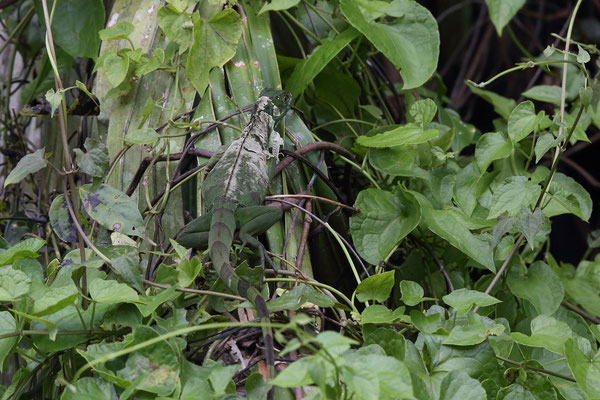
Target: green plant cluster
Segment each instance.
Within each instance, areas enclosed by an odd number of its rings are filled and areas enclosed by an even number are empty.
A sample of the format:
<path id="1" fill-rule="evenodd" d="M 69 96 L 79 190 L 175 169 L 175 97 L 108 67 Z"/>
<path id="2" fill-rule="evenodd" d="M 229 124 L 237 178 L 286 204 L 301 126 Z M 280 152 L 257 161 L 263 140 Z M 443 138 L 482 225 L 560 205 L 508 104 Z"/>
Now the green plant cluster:
<path id="1" fill-rule="evenodd" d="M 0 16 L 12 37 L 22 38 L 13 48 L 38 72 L 20 92 L 24 105 L 41 96 L 50 106 L 49 130 L 64 148 L 29 150 L 26 141 L 11 145 L 28 149 L 5 174 L 2 217 L 28 220 L 0 238 L 0 366 L 8 384 L 0 386 L 0 399 L 265 399 L 271 387 L 276 399 L 495 399 L 600 399 L 600 257 L 588 257 L 600 244 L 597 231 L 589 237 L 588 250 L 577 266 L 557 261 L 548 249 L 552 217 L 568 213 L 588 222 L 595 206 L 589 194 L 576 180 L 556 170 L 567 147 L 588 140 L 587 127 L 600 128 L 600 85 L 592 72 L 600 54 L 595 46 L 574 41 L 571 36 L 581 0 L 573 8 L 566 36 L 558 44 L 483 83 L 466 82 L 472 92 L 495 109 L 494 131 L 483 132 L 453 111 L 437 68 L 441 41 L 436 21 L 428 9 L 414 0 L 239 0 L 144 0 L 137 4 L 115 0 L 107 15 L 101 0 L 24 1 L 5 9 Z M 296 107 L 285 119 L 286 151 L 306 155 L 304 165 L 290 165 L 273 181 L 271 201 L 302 194 L 281 223 L 266 234 L 275 269 L 264 266 L 249 249 L 236 248 L 237 274 L 274 295 L 268 303 L 275 333 L 279 372 L 273 381 L 263 382 L 264 363 L 260 359 L 260 328 L 243 298 L 230 293 L 199 254 L 195 256 L 172 240 L 185 215 L 202 212 L 196 195 L 206 157 L 240 133 L 250 106 L 264 87 L 282 87 L 292 93 Z M 485 88 L 491 81 L 518 79 L 518 70 L 540 68 L 562 85 L 537 85 L 522 93 L 525 100 L 518 103 Z M 80 146 L 69 136 L 73 118 L 66 113 L 76 91 L 99 102 L 101 113 Z M 524 0 L 486 0 L 490 19 L 499 35 L 523 5 Z M 37 230 L 30 214 L 17 214 L 22 204 L 35 204 L 49 222 Z M 22 133 L 31 116 L 12 116 L 3 135 L 8 149 L 11 129 Z M 313 178 L 314 171 L 328 172 L 317 152 L 299 153 L 304 148 L 334 151 L 325 159 L 331 168 L 331 179 Z M 382 62 L 400 72 L 396 82 L 382 80 L 373 66 Z M 349 280 L 341 288 L 332 280 L 314 278 L 338 267 Z M 334 174 L 349 174 L 355 183 L 338 196 Z M 318 239 L 305 241 L 311 219 Z M 95 81 L 79 78 L 83 71 L 94 74 Z M 403 104 L 395 109 L 388 100 L 393 97 Z M 11 84 L 1 98 L 8 105 Z"/>

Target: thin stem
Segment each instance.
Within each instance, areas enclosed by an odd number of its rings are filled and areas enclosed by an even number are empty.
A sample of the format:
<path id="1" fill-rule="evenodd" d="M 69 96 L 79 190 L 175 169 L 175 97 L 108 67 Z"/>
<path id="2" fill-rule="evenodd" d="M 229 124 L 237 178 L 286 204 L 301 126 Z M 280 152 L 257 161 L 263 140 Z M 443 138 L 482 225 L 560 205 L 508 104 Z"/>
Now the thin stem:
<path id="1" fill-rule="evenodd" d="M 548 370 L 531 366 L 525 363 L 516 361 L 502 357 L 503 356 L 496 355 L 495 357 L 500 360 L 504 362 L 524 368 L 529 369 L 541 373 L 556 377 L 572 382 L 576 382 L 576 380 L 568 376 Z"/>

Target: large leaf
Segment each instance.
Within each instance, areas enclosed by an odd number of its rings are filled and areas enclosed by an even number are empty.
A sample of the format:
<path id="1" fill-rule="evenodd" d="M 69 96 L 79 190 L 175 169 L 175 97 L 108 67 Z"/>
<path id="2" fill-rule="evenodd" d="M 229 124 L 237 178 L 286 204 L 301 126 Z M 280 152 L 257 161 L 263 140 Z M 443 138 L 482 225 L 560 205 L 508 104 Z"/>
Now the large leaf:
<path id="1" fill-rule="evenodd" d="M 505 27 L 521 8 L 525 4 L 526 0 L 486 0 L 489 14 L 499 36 L 501 36 L 503 28 Z"/>
<path id="2" fill-rule="evenodd" d="M 514 143 L 518 142 L 526 137 L 534 130 L 537 124 L 537 117 L 533 103 L 530 101 L 525 101 L 516 106 L 511 113 L 508 120 L 508 135 Z"/>
<path id="3" fill-rule="evenodd" d="M 543 85 L 539 85 L 531 88 L 522 94 L 523 96 L 531 99 L 554 104 L 560 105 L 561 93 L 561 89 L 559 86 Z"/>
<path id="4" fill-rule="evenodd" d="M 539 314 L 551 315 L 559 308 L 564 295 L 564 289 L 556 273 L 547 265 L 541 261 L 537 261 L 531 265 L 524 276 L 518 273 L 517 268 L 513 268 L 508 276 L 507 282 L 511 292 L 516 296 L 527 300 L 531 302 Z"/>
<path id="5" fill-rule="evenodd" d="M 600 296 L 597 294 L 600 293 L 600 263 L 596 262 L 582 261 L 574 271 L 572 267 L 566 266 L 561 270 L 558 270 L 560 275 L 561 281 L 568 296 L 578 303 L 587 311 L 594 315 L 600 315 Z"/>
<path id="6" fill-rule="evenodd" d="M 517 215 L 520 211 L 522 207 L 528 208 L 536 199 L 541 189 L 538 185 L 530 181 L 525 176 L 514 176 L 509 178 L 503 183 L 497 187 L 493 194 L 488 218 L 495 218 L 505 212 L 512 216 Z"/>
<path id="7" fill-rule="evenodd" d="M 301 63 L 297 64 L 291 76 L 287 81 L 287 90 L 292 94 L 294 98 L 301 94 L 308 85 L 329 63 L 339 52 L 355 38 L 359 35 L 359 32 L 352 28 L 349 28 L 344 31 L 330 40 L 324 42 L 312 52 L 308 58 Z"/>
<path id="8" fill-rule="evenodd" d="M 169 40 L 173 41 L 179 44 L 179 52 L 184 53 L 192 43 L 192 31 L 189 29 L 182 29 L 184 25 L 189 25 L 191 22 L 191 15 L 184 12 L 182 13 L 177 10 L 172 4 L 161 7 L 158 13 L 158 23 L 161 28 Z"/>
<path id="9" fill-rule="evenodd" d="M 577 182 L 572 178 L 561 173 L 556 173 L 549 188 L 549 192 L 552 195 L 550 201 L 544 206 L 543 211 L 549 216 L 557 215 L 567 212 L 575 214 L 584 221 L 588 221 L 591 215 L 593 206 L 592 200 L 588 192 Z"/>
<path id="10" fill-rule="evenodd" d="M 208 84 L 210 70 L 214 67 L 221 67 L 234 56 L 237 48 L 237 44 L 242 32 L 242 22 L 240 16 L 232 9 L 226 9 L 209 20 L 199 18 L 194 22 L 193 35 L 193 40 L 186 63 L 186 75 L 198 93 L 203 93 Z"/>
<path id="11" fill-rule="evenodd" d="M 79 293 L 75 285 L 72 281 L 67 284 L 60 286 L 53 286 L 49 288 L 34 301 L 33 313 L 38 316 L 43 316 L 52 314 L 67 307 L 68 306 L 73 304 L 78 297 Z"/>
<path id="12" fill-rule="evenodd" d="M 74 57 L 86 57 L 94 59 L 97 58 L 100 41 L 98 35 L 98 31 L 104 27 L 105 11 L 102 0 L 87 0 L 83 7 L 80 0 L 59 0 L 52 19 L 52 33 L 54 42 L 56 43 L 70 55 Z M 39 18 L 44 21 L 41 2 L 36 2 L 36 6 Z M 49 0 L 48 3 L 49 10 L 51 10 L 53 1 Z"/>
<path id="13" fill-rule="evenodd" d="M 0 301 L 6 301 L 13 302 L 18 300 L 22 296 L 28 293 L 31 285 L 31 279 L 22 271 L 9 268 L 2 268 L 0 271 Z"/>
<path id="14" fill-rule="evenodd" d="M 410 89 L 418 87 L 424 84 L 436 70 L 439 53 L 439 33 L 436 21 L 428 10 L 414 1 L 406 0 L 395 0 L 394 5 L 396 10 L 401 17 L 389 23 L 369 22 L 355 0 L 340 0 L 340 9 L 351 24 L 357 29 L 400 70 L 403 81 L 403 89 Z"/>
<path id="15" fill-rule="evenodd" d="M 142 218 L 136 204 L 132 199 L 122 192 L 106 184 L 102 184 L 95 188 L 90 184 L 80 186 L 79 194 L 88 215 L 99 223 L 104 227 L 110 230 L 128 235 L 133 235 L 143 237 L 144 233 L 144 227 Z"/>
<path id="16" fill-rule="evenodd" d="M 279 11 L 288 9 L 293 7 L 297 5 L 301 0 L 272 0 L 263 6 L 257 14 L 260 15 L 268 11 Z"/>
<path id="17" fill-rule="evenodd" d="M 85 377 L 80 379 L 72 385 L 68 385 L 63 392 L 60 400 L 76 400 L 85 398 L 87 400 L 112 400 L 111 391 L 111 384 L 105 380 L 99 377 Z"/>
<path id="18" fill-rule="evenodd" d="M 357 144 L 367 147 L 378 148 L 384 148 L 396 146 L 418 144 L 427 142 L 438 137 L 439 135 L 439 131 L 432 129 L 424 130 L 414 124 L 410 123 L 403 126 L 395 127 L 383 133 L 381 133 L 371 136 L 361 136 L 356 139 Z"/>
<path id="19" fill-rule="evenodd" d="M 110 161 L 106 147 L 104 143 L 91 138 L 86 138 L 85 145 L 86 150 L 85 154 L 81 149 L 74 149 L 76 156 L 78 165 L 83 173 L 85 173 L 93 177 L 103 177 L 108 169 Z"/>
<path id="20" fill-rule="evenodd" d="M 412 192 L 415 196 L 421 205 L 422 221 L 430 231 L 444 239 L 450 244 L 490 270 L 495 273 L 495 265 L 493 260 L 491 244 L 480 236 L 473 234 L 470 230 L 465 215 L 455 208 L 448 208 L 440 210 L 433 209 L 430 202 L 423 196 L 416 192 Z"/>
<path id="21" fill-rule="evenodd" d="M 35 258 L 39 257 L 38 251 L 45 243 L 45 241 L 37 238 L 30 238 L 20 242 L 4 251 L 5 252 L 0 253 L 0 266 L 9 265 L 20 259 L 27 258 Z"/>
<path id="22" fill-rule="evenodd" d="M 371 188 L 361 191 L 358 196 L 355 205 L 362 211 L 350 218 L 350 227 L 355 245 L 357 250 L 369 263 L 376 264 L 387 258 L 405 236 L 409 234 L 418 224 L 421 216 L 419 205 L 411 194 L 399 189 L 393 193 L 378 189 Z"/>
<path id="23" fill-rule="evenodd" d="M 465 371 L 457 371 L 459 370 L 451 372 L 445 376 L 441 383 L 439 400 L 483 400 L 487 399 L 486 391 L 485 390 L 479 381 L 470 377 Z"/>
<path id="24" fill-rule="evenodd" d="M 491 163 L 492 161 L 508 157 L 512 152 L 512 145 L 511 141 L 507 139 L 499 132 L 492 132 L 482 135 L 476 144 L 475 155 L 480 171 L 485 171 Z"/>
<path id="25" fill-rule="evenodd" d="M 587 395 L 589 399 L 595 399 L 600 398 L 600 352 L 593 354 L 588 342 L 581 339 L 572 338 L 566 341 L 565 346 L 565 353 L 569 367 L 573 374 L 580 389 Z"/>
<path id="26" fill-rule="evenodd" d="M 97 278 L 90 282 L 89 287 L 90 296 L 97 302 L 107 304 L 127 303 L 138 302 L 138 297 L 136 291 L 126 284 L 117 282 L 117 281 L 110 279 L 105 280 Z"/>
<path id="27" fill-rule="evenodd" d="M 72 219 L 65 199 L 63 194 L 59 194 L 53 201 L 49 210 L 49 219 L 53 230 L 59 237 L 62 240 L 69 243 L 73 243 L 77 242 L 78 238 L 77 230 Z"/>
<path id="28" fill-rule="evenodd" d="M 28 175 L 31 173 L 34 173 L 47 166 L 47 162 L 44 156 L 44 150 L 43 148 L 33 152 L 35 153 L 28 154 L 21 158 L 13 170 L 9 174 L 4 183 L 4 187 L 9 186 L 7 185 L 18 183 Z"/>
<path id="29" fill-rule="evenodd" d="M 481 343 L 488 337 L 488 330 L 483 321 L 482 317 L 476 313 L 471 312 L 467 313 L 466 317 L 456 321 L 456 323 L 449 335 L 443 342 L 446 345 L 465 346 L 469 346 Z"/>
<path id="30" fill-rule="evenodd" d="M 485 293 L 473 290 L 463 289 L 465 288 L 456 290 L 442 298 L 444 302 L 455 309 L 458 314 L 464 314 L 471 310 L 472 306 L 477 306 L 484 307 L 499 303 L 501 301 Z"/>
<path id="31" fill-rule="evenodd" d="M 364 302 L 372 300 L 382 303 L 388 299 L 395 282 L 394 277 L 394 271 L 390 271 L 371 276 L 362 281 L 358 286 L 356 290 L 356 295 L 358 300 Z"/>
<path id="32" fill-rule="evenodd" d="M 12 333 L 16 330 L 16 322 L 14 318 L 10 312 L 6 311 L 0 311 L 0 335 Z M 4 359 L 9 355 L 13 347 L 19 339 L 18 335 L 13 337 L 8 337 L 0 340 L 0 366 L 4 364 Z"/>
<path id="33" fill-rule="evenodd" d="M 574 336 L 568 325 L 564 322 L 545 315 L 540 315 L 531 321 L 531 335 L 529 336 L 519 332 L 513 332 L 511 335 L 514 341 L 520 344 L 533 347 L 541 347 L 556 353 L 564 355 L 564 351 L 563 346 L 568 339 Z"/>

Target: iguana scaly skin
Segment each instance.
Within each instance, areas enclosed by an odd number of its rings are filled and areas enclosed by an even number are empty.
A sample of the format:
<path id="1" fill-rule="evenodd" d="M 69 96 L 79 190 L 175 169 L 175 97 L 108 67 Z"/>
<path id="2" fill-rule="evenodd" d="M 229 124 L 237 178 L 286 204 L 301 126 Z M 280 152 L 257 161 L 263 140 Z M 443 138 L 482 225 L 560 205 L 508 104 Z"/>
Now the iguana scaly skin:
<path id="1" fill-rule="evenodd" d="M 239 237 L 243 242 L 259 248 L 262 256 L 262 246 L 255 236 L 264 232 L 282 217 L 280 208 L 261 206 L 267 194 L 271 173 L 268 163 L 269 159 L 276 160 L 282 140 L 273 127 L 285 116 L 291 105 L 291 95 L 287 92 L 268 89 L 263 91 L 256 103 L 250 120 L 239 138 L 235 140 L 227 147 L 219 149 L 211 159 L 206 167 L 210 170 L 202 185 L 201 194 L 206 213 L 192 222 L 183 229 L 177 239 L 179 243 L 187 247 L 198 248 L 208 245 L 209 256 L 218 275 L 230 289 L 249 300 L 255 306 L 263 328 L 268 379 L 274 376 L 274 355 L 272 330 L 269 325 L 269 315 L 265 300 L 258 290 L 239 278 L 230 262 L 230 254 L 235 232 L 239 230 Z"/>

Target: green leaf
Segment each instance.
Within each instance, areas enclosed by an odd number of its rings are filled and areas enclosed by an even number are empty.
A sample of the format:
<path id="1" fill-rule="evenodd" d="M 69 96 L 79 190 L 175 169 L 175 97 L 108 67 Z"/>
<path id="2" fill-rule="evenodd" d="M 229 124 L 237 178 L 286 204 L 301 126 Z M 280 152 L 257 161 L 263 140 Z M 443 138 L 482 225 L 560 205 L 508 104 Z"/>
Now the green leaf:
<path id="1" fill-rule="evenodd" d="M 459 289 L 447 295 L 443 296 L 442 300 L 447 304 L 455 309 L 458 314 L 464 314 L 471 310 L 472 306 L 477 306 L 484 307 L 499 303 L 502 302 L 501 301 L 485 293 L 473 290 L 462 288 L 464 289 Z"/>
<path id="2" fill-rule="evenodd" d="M 531 88 L 522 94 L 522 96 L 532 99 L 553 104 L 560 105 L 561 92 L 561 88 L 559 86 L 545 85 L 539 85 Z"/>
<path id="3" fill-rule="evenodd" d="M 557 274 L 547 265 L 541 261 L 535 261 L 528 269 L 526 275 L 521 275 L 517 268 L 513 268 L 508 275 L 507 282 L 511 292 L 516 296 L 527 300 L 531 302 L 539 314 L 547 315 L 551 315 L 559 308 L 564 296 L 564 289 Z"/>
<path id="4" fill-rule="evenodd" d="M 103 29 L 98 32 L 99 38 L 102 40 L 114 40 L 127 39 L 131 33 L 133 33 L 135 26 L 131 22 L 127 21 L 120 21 L 110 27 Z"/>
<path id="5" fill-rule="evenodd" d="M 225 395 L 225 390 L 231 382 L 233 377 L 240 368 L 240 366 L 236 365 L 231 365 L 218 368 L 214 368 L 211 372 L 209 376 L 209 380 L 214 391 L 216 395 Z"/>
<path id="6" fill-rule="evenodd" d="M 591 58 L 590 57 L 589 53 L 583 48 L 579 45 L 577 45 L 578 49 L 577 62 L 584 64 L 590 61 Z"/>
<path id="7" fill-rule="evenodd" d="M 410 107 L 409 113 L 415 122 L 420 125 L 423 129 L 430 123 L 431 123 L 437 112 L 437 106 L 433 100 L 429 99 L 422 99 L 413 103 Z"/>
<path id="8" fill-rule="evenodd" d="M 124 369 L 119 372 L 124 376 L 126 376 L 131 380 L 140 379 L 136 389 L 154 393 L 160 396 L 166 396 L 170 395 L 179 383 L 179 379 L 180 365 L 178 356 L 180 352 L 169 340 L 163 340 L 156 343 L 151 346 L 147 346 L 132 353 L 128 356 Z M 160 336 L 158 332 L 149 326 L 139 325 L 134 329 L 134 342 L 138 344 L 148 340 L 154 339 Z"/>
<path id="9" fill-rule="evenodd" d="M 134 289 L 123 283 L 118 283 L 117 281 L 110 279 L 105 280 L 97 278 L 91 281 L 89 285 L 90 296 L 97 302 L 106 304 L 129 303 L 133 303 L 138 301 L 138 295 Z"/>
<path id="10" fill-rule="evenodd" d="M 488 219 L 496 218 L 502 213 L 507 212 L 509 216 L 514 216 L 520 211 L 522 207 L 529 207 L 536 199 L 541 189 L 538 185 L 530 181 L 525 176 L 512 176 L 499 185 L 493 193 Z"/>
<path id="11" fill-rule="evenodd" d="M 140 259 L 138 249 L 134 247 L 113 245 L 99 248 L 99 249 L 106 257 L 110 259 L 112 264 L 111 269 L 120 279 L 134 288 L 143 294 L 144 288 L 142 282 L 144 274 L 140 263 Z"/>
<path id="12" fill-rule="evenodd" d="M 118 55 L 113 53 L 106 56 L 103 60 L 102 66 L 103 66 L 105 74 L 110 84 L 114 87 L 116 87 L 125 80 L 129 67 L 129 58 Z"/>
<path id="13" fill-rule="evenodd" d="M 9 174 L 4 183 L 4 187 L 8 186 L 8 185 L 17 183 L 24 179 L 28 174 L 36 172 L 47 166 L 47 162 L 44 156 L 44 148 L 38 150 L 33 153 L 25 155 L 24 157 L 20 159 L 16 166 Z"/>
<path id="14" fill-rule="evenodd" d="M 2 268 L 0 271 L 0 301 L 6 301 L 10 302 L 17 301 L 22 296 L 28 293 L 31 285 L 31 280 L 24 272 L 10 268 Z"/>
<path id="15" fill-rule="evenodd" d="M 287 85 L 286 89 L 292 94 L 294 98 L 298 97 L 315 78 L 335 57 L 339 52 L 343 49 L 355 38 L 359 35 L 358 31 L 350 27 L 330 40 L 325 41 L 311 53 L 309 57 L 300 63 L 296 65 L 292 74 L 287 81 Z M 266 4 L 263 9 L 268 6 Z"/>
<path id="16" fill-rule="evenodd" d="M 539 137 L 536 142 L 535 147 L 536 163 L 540 162 L 539 161 L 548 150 L 558 145 L 562 142 L 559 138 L 555 138 L 552 134 L 547 133 Z"/>
<path id="17" fill-rule="evenodd" d="M 466 165 L 463 169 L 458 172 L 456 176 L 456 182 L 454 187 L 453 196 L 457 203 L 467 216 L 471 215 L 478 204 L 478 200 L 485 192 L 489 190 L 490 186 L 499 172 L 485 173 L 481 173 L 475 160 Z"/>
<path id="18" fill-rule="evenodd" d="M 597 276 L 600 276 L 600 263 L 596 262 L 582 261 L 574 271 L 566 266 L 558 270 L 563 285 L 568 296 L 583 307 L 585 310 L 594 315 L 600 315 L 600 296 L 597 295 L 600 293 L 600 281 Z"/>
<path id="19" fill-rule="evenodd" d="M 402 295 L 401 299 L 403 303 L 409 306 L 414 306 L 422 302 L 422 301 L 429 300 L 429 298 L 424 298 L 424 290 L 421 285 L 416 282 L 411 281 L 407 280 L 402 280 L 400 283 L 400 288 Z"/>
<path id="20" fill-rule="evenodd" d="M 383 133 L 377 134 L 373 136 L 360 136 L 356 139 L 356 143 L 365 147 L 382 148 L 405 145 L 410 145 L 424 143 L 436 138 L 439 136 L 439 131 L 432 129 L 424 130 L 417 126 L 411 123 L 398 127 L 397 127 Z"/>
<path id="21" fill-rule="evenodd" d="M 394 271 L 390 271 L 371 276 L 363 280 L 356 289 L 356 296 L 359 301 L 364 302 L 374 300 L 380 303 L 386 301 L 389 297 L 392 289 L 393 289 L 395 281 L 394 275 Z"/>
<path id="22" fill-rule="evenodd" d="M 493 259 L 491 246 L 489 242 L 481 237 L 472 233 L 469 228 L 470 226 L 463 213 L 454 208 L 450 208 L 439 210 L 433 209 L 430 202 L 420 194 L 416 192 L 412 192 L 420 203 L 422 215 L 422 223 L 435 234 L 445 240 L 451 245 L 464 253 L 493 272 L 495 272 L 495 265 Z"/>
<path id="23" fill-rule="evenodd" d="M 569 367 L 573 373 L 579 388 L 586 394 L 589 399 L 595 399 L 600 398 L 600 352 L 592 353 L 589 343 L 584 341 L 584 339 L 577 339 L 573 338 L 565 341 L 565 353 Z M 581 347 L 585 348 L 582 351 Z"/>
<path id="24" fill-rule="evenodd" d="M 429 315 L 425 315 L 422 311 L 418 310 L 411 310 L 410 314 L 411 320 L 414 325 L 419 331 L 423 333 L 430 334 L 436 332 L 440 333 L 440 332 L 448 333 L 443 329 L 441 319 L 441 315 L 437 313 L 430 313 Z"/>
<path id="25" fill-rule="evenodd" d="M 558 354 L 565 355 L 563 347 L 566 341 L 574 335 L 566 323 L 545 315 L 540 315 L 531 321 L 531 337 L 519 332 L 514 332 L 510 334 L 514 341 L 520 344 L 532 347 L 541 347 Z"/>
<path id="26" fill-rule="evenodd" d="M 104 143 L 88 137 L 85 142 L 85 147 L 87 151 L 85 153 L 79 149 L 74 149 L 76 156 L 78 165 L 83 173 L 85 173 L 93 177 L 104 177 L 109 166 L 110 160 L 106 147 Z"/>
<path id="27" fill-rule="evenodd" d="M 0 266 L 12 264 L 16 261 L 20 259 L 27 258 L 35 258 L 39 257 L 38 251 L 45 243 L 45 241 L 37 238 L 30 238 L 20 242 L 1 253 L 0 254 Z"/>
<path id="28" fill-rule="evenodd" d="M 102 0 L 90 0 L 85 2 L 85 7 L 82 7 L 80 0 L 60 0 L 54 10 L 52 22 L 52 34 L 54 42 L 60 46 L 65 52 L 74 57 L 87 57 L 95 60 L 97 58 L 100 41 L 98 37 L 98 31 L 103 28 L 105 19 L 105 10 Z M 41 2 L 35 2 L 40 21 L 44 21 Z M 53 1 L 48 1 L 48 8 L 53 9 Z"/>
<path id="29" fill-rule="evenodd" d="M 402 239 L 407 235 L 418 225 L 421 215 L 419 205 L 413 196 L 409 193 L 399 189 L 392 193 L 383 190 L 370 188 L 360 192 L 354 205 L 362 211 L 350 218 L 350 228 L 356 249 L 367 262 L 374 264 L 386 259 L 394 251 Z"/>
<path id="30" fill-rule="evenodd" d="M 403 16 L 388 23 L 370 22 L 365 18 L 359 6 L 355 0 L 340 0 L 340 9 L 352 26 L 358 30 L 384 55 L 389 59 L 400 72 L 403 82 L 403 90 L 412 89 L 423 85 L 432 75 L 436 70 L 439 54 L 439 33 L 436 21 L 427 9 L 416 2 L 407 0 L 398 0 L 394 2 L 396 14 Z"/>
<path id="31" fill-rule="evenodd" d="M 107 229 L 129 235 L 133 235 L 143 237 L 144 233 L 144 229 L 143 220 L 135 202 L 129 197 L 122 192 L 110 186 L 103 184 L 94 189 L 91 184 L 80 186 L 79 194 L 87 214 Z"/>
<path id="32" fill-rule="evenodd" d="M 415 163 L 417 153 L 416 146 L 397 146 L 389 148 L 373 148 L 369 149 L 368 158 L 371 165 L 375 168 L 384 173 L 394 176 L 422 177 L 426 180 L 428 172 L 420 168 Z"/>
<path id="33" fill-rule="evenodd" d="M 77 230 L 68 210 L 67 204 L 64 198 L 64 195 L 60 194 L 53 201 L 49 210 L 49 218 L 53 231 L 58 235 L 60 239 L 68 243 L 73 243 L 77 242 L 78 238 Z"/>
<path id="34" fill-rule="evenodd" d="M 33 314 L 37 316 L 43 316 L 53 314 L 60 310 L 61 310 L 68 306 L 73 304 L 79 295 L 77 288 L 74 283 L 71 282 L 63 286 L 51 287 L 44 292 L 42 296 L 35 300 L 33 308 Z"/>
<path id="35" fill-rule="evenodd" d="M 511 113 L 508 120 L 508 134 L 514 144 L 528 136 L 532 132 L 533 132 L 537 125 L 537 116 L 535 112 L 535 107 L 531 101 L 524 101 L 516 106 Z"/>
<path id="36" fill-rule="evenodd" d="M 277 11 L 286 10 L 290 8 L 295 7 L 301 0 L 272 0 L 263 6 L 258 13 L 258 16 L 268 11 Z"/>
<path id="37" fill-rule="evenodd" d="M 55 92 L 53 88 L 51 88 L 46 92 L 45 97 L 51 107 L 51 117 L 54 116 L 54 115 L 56 111 L 60 106 L 62 99 L 63 95 L 63 91 L 61 91 Z"/>
<path id="38" fill-rule="evenodd" d="M 15 320 L 11 313 L 7 311 L 0 311 L 0 335 L 8 334 L 13 332 L 17 329 Z M 18 335 L 13 337 L 7 337 L 3 339 L 0 339 L 0 365 L 3 365 L 5 358 L 10 354 L 13 347 L 19 340 Z M 2 293 L 2 283 L 0 280 L 0 293 Z"/>
<path id="39" fill-rule="evenodd" d="M 290 364 L 272 380 L 269 382 L 276 386 L 292 388 L 307 385 L 313 383 L 312 379 L 309 372 L 314 366 L 318 362 L 316 356 L 310 356 L 299 359 Z"/>
<path id="40" fill-rule="evenodd" d="M 242 22 L 240 16 L 232 9 L 226 9 L 209 20 L 199 18 L 194 22 L 193 33 L 193 40 L 186 63 L 186 75 L 198 93 L 203 93 L 208 85 L 209 73 L 213 67 L 221 67 L 234 56 L 237 49 L 237 44 L 242 32 Z"/>
<path id="41" fill-rule="evenodd" d="M 549 216 L 557 215 L 566 212 L 573 213 L 583 220 L 588 221 L 591 215 L 593 207 L 592 199 L 589 194 L 580 184 L 570 177 L 557 172 L 554 176 L 549 188 L 549 192 L 552 196 L 549 202 L 544 206 L 543 211 Z M 560 210 L 558 213 L 552 210 Z"/>
<path id="42" fill-rule="evenodd" d="M 512 152 L 513 146 L 510 140 L 505 138 L 500 132 L 492 132 L 482 135 L 476 144 L 475 155 L 480 171 L 486 171 L 488 167 L 492 162 L 492 161 L 508 157 Z"/>
<path id="43" fill-rule="evenodd" d="M 377 345 L 371 345 L 352 352 L 348 352 L 342 355 L 351 368 L 341 370 L 345 381 L 350 389 L 357 393 L 356 399 L 409 399 L 414 398 L 410 371 L 405 364 L 396 358 L 386 356 L 382 349 Z"/>
<path id="44" fill-rule="evenodd" d="M 182 287 L 187 287 L 193 284 L 195 280 L 202 271 L 203 267 L 199 257 L 195 257 L 191 259 L 185 259 L 178 264 L 176 268 L 178 272 L 178 285 Z"/>
<path id="45" fill-rule="evenodd" d="M 465 371 L 455 370 L 447 374 L 441 382 L 439 400 L 484 400 L 488 398 L 485 390 L 479 381 L 470 377 Z"/>
<path id="46" fill-rule="evenodd" d="M 160 138 L 160 134 L 156 130 L 152 128 L 141 128 L 143 129 L 138 129 L 127 133 L 123 140 L 128 143 L 142 145 L 147 144 L 151 144 Z"/>
<path id="47" fill-rule="evenodd" d="M 183 53 L 192 45 L 192 28 L 193 26 L 190 14 L 184 12 L 182 13 L 177 10 L 173 5 L 167 5 L 160 8 L 158 12 L 158 23 L 168 39 L 179 44 L 179 52 Z"/>
<path id="48" fill-rule="evenodd" d="M 80 379 L 72 385 L 67 385 L 61 397 L 61 400 L 76 400 L 85 398 L 87 400 L 111 400 L 111 384 L 105 380 L 99 377 L 85 377 Z"/>
<path id="49" fill-rule="evenodd" d="M 478 344 L 486 340 L 488 333 L 487 329 L 483 322 L 482 318 L 479 314 L 470 312 L 472 313 L 467 313 L 467 318 L 460 323 L 459 320 L 450 332 L 449 336 L 442 342 L 446 345 L 469 346 Z"/>
<path id="50" fill-rule="evenodd" d="M 509 118 L 510 114 L 515 107 L 517 103 L 512 99 L 507 98 L 499 95 L 494 92 L 481 89 L 472 82 L 467 80 L 467 84 L 472 92 L 477 95 L 483 98 L 484 100 L 493 105 L 495 111 L 501 116 L 505 119 Z"/>
<path id="51" fill-rule="evenodd" d="M 498 36 L 502 36 L 502 30 L 510 21 L 522 7 L 525 4 L 526 0 L 486 0 L 487 5 L 490 18 L 496 29 Z"/>
<path id="52" fill-rule="evenodd" d="M 382 305 L 377 304 L 366 307 L 361 314 L 361 324 L 392 324 L 403 316 L 404 311 L 404 307 L 401 307 L 393 311 Z"/>
<path id="53" fill-rule="evenodd" d="M 542 232 L 549 233 L 549 222 L 544 213 L 538 208 L 532 213 L 528 208 L 522 208 L 521 213 L 517 215 L 516 224 L 517 228 L 522 232 L 530 246 L 532 251 L 534 248 L 536 235 Z"/>

